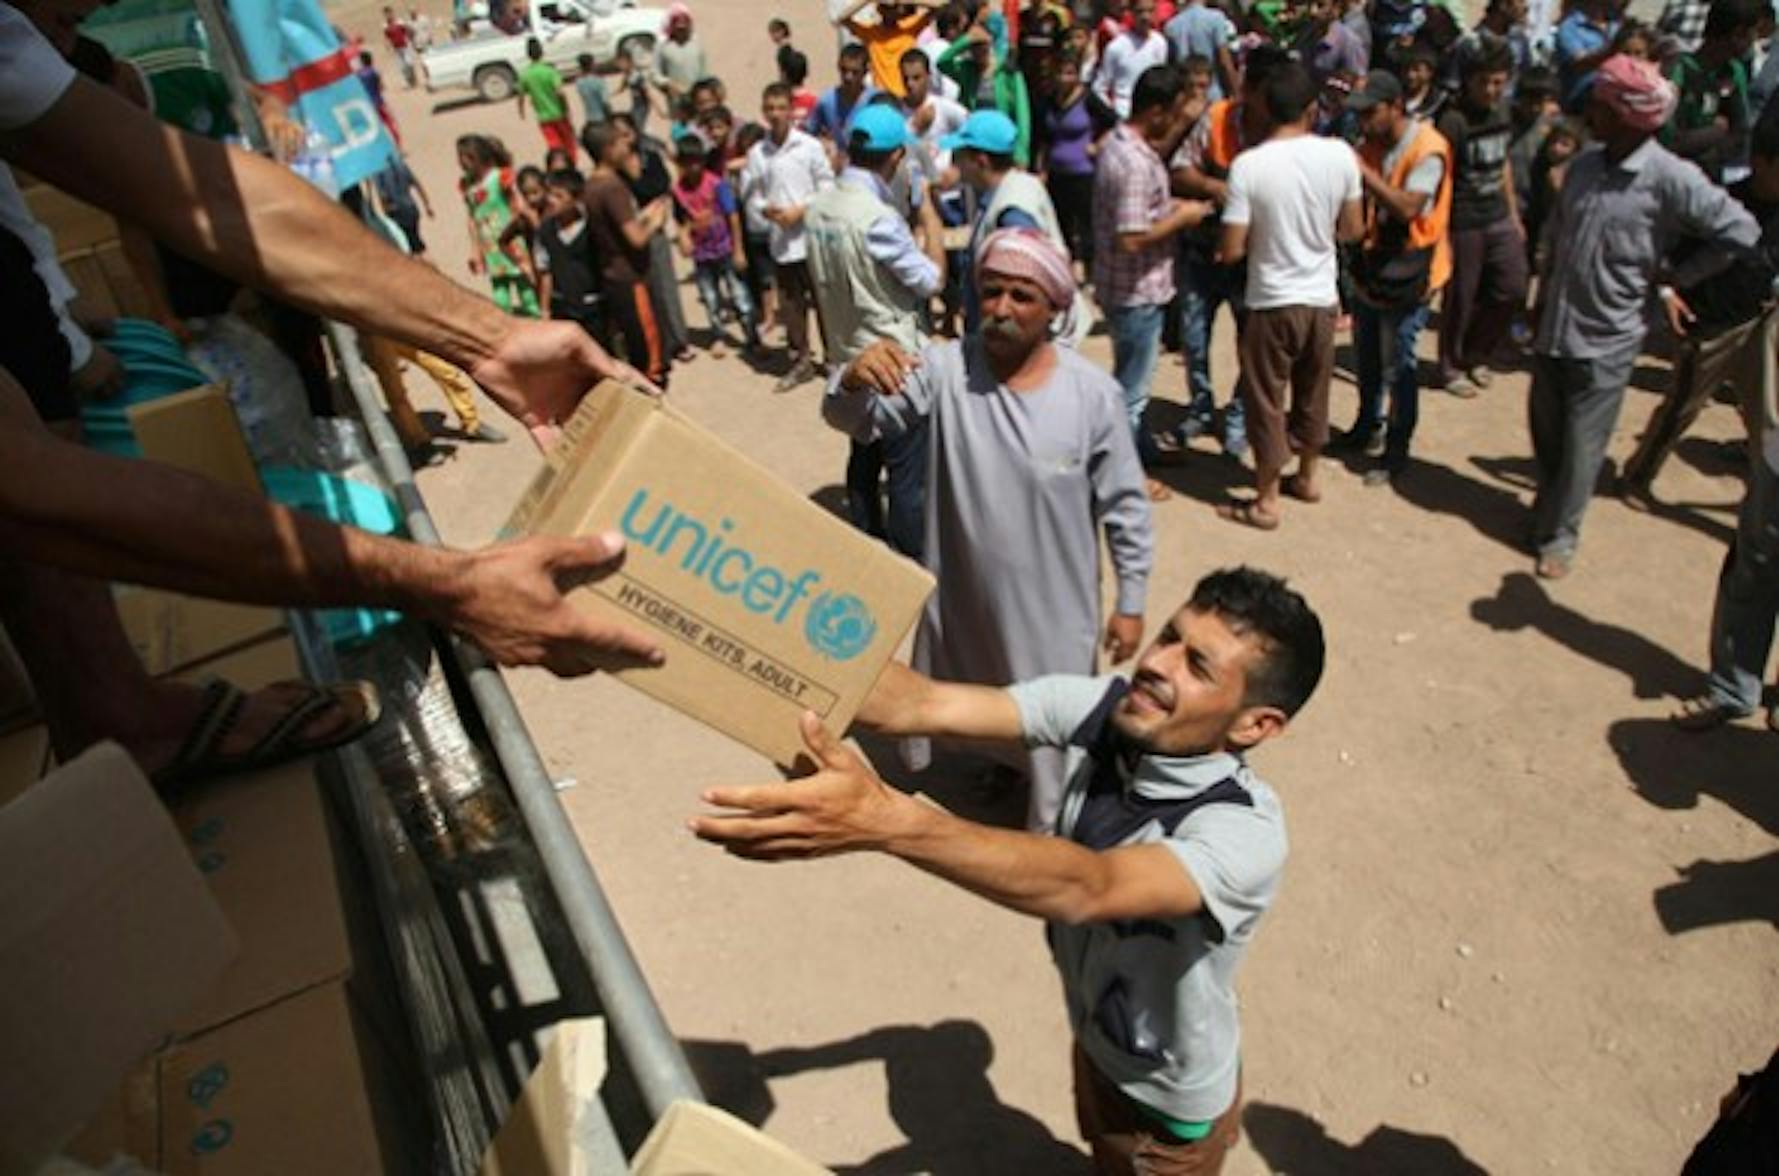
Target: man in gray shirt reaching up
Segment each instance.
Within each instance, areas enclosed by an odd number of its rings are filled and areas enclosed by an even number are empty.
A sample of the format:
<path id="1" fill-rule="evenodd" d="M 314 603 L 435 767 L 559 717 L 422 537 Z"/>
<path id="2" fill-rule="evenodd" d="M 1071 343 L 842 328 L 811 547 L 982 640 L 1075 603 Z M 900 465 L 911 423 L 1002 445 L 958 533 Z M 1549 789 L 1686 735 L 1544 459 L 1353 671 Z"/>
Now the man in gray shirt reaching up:
<path id="1" fill-rule="evenodd" d="M 1570 163 L 1559 203 L 1544 233 L 1551 246 L 1543 267 L 1529 414 L 1537 477 L 1531 534 L 1538 576 L 1557 580 L 1570 572 L 1579 540 L 1579 529 L 1621 409 L 1625 388 L 1644 338 L 1646 304 L 1651 283 L 1679 232 L 1726 248 L 1697 250 L 1662 280 L 1682 287 L 1695 284 L 1729 263 L 1732 249 L 1751 249 L 1760 238 L 1760 226 L 1744 208 L 1693 165 L 1671 154 L 1653 138 L 1673 112 L 1675 88 L 1651 64 L 1619 54 L 1602 63 L 1595 76 L 1585 115 L 1597 144 Z M 1668 294 L 1668 315 L 1676 335 L 1686 334 L 1686 306 Z"/>
<path id="2" fill-rule="evenodd" d="M 1288 845 L 1279 800 L 1245 763 L 1248 752 L 1282 732 L 1315 690 L 1326 658 L 1321 623 L 1302 597 L 1267 573 L 1241 567 L 1205 576 L 1140 657 L 1132 679 L 1049 676 L 1000 689 L 939 683 L 892 663 L 858 713 L 859 725 L 889 733 L 920 733 L 1048 746 L 1067 751 L 1069 784 L 1053 835 L 1012 832 L 971 823 L 887 786 L 809 714 L 803 721 L 816 772 L 807 778 L 759 787 L 712 789 L 701 799 L 728 812 L 695 819 L 695 834 L 745 858 L 774 861 L 868 849 L 885 852 L 1010 909 L 1044 919 L 1074 1034 L 1075 1099 L 1079 1125 L 1101 1173 L 1186 1172 L 1215 1176 L 1239 1131 L 1241 1067 L 1234 975 L 1279 884 Z"/>

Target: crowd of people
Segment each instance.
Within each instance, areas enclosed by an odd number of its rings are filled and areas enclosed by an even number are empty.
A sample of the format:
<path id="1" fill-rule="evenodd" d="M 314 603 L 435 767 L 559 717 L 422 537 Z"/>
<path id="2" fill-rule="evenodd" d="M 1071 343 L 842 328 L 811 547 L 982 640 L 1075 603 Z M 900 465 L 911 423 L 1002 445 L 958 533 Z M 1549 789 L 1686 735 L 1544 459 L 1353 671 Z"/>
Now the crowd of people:
<path id="1" fill-rule="evenodd" d="M 1655 27 L 1625 19 L 1613 0 L 1529 12 L 1525 0 L 1493 0 L 1472 29 L 1429 0 L 973 2 L 859 3 L 838 13 L 838 84 L 817 93 L 786 21 L 768 23 L 779 79 L 763 90 L 757 122 L 736 111 L 678 8 L 653 66 L 623 63 L 624 88 L 666 108 L 665 141 L 611 110 L 603 89 L 584 105 L 589 180 L 550 164 L 542 221 L 588 219 L 596 289 L 572 314 L 661 383 L 689 352 L 669 240 L 691 259 L 713 346 L 737 322 L 750 357 L 786 392 L 825 375 L 824 418 L 850 438 L 846 499 L 853 522 L 927 565 L 939 582 L 917 632 L 912 676 L 882 685 L 861 720 L 897 736 L 917 769 L 949 738 L 1003 741 L 992 768 L 1030 783 L 1029 828 L 1101 851 L 1159 840 L 1186 861 L 1191 893 L 1173 892 L 1174 858 L 1111 904 L 1139 923 L 1194 912 L 1225 937 L 1202 957 L 1240 951 L 1283 866 L 1264 786 L 1227 762 L 1280 731 L 1314 688 L 1321 630 L 1301 597 L 1259 572 L 1210 578 L 1139 660 L 1129 693 L 1090 682 L 1103 653 L 1116 663 L 1137 655 L 1167 465 L 1211 459 L 1199 437 L 1251 464 L 1254 489 L 1217 507 L 1221 519 L 1268 532 L 1323 498 L 1323 454 L 1344 458 L 1377 488 L 1412 478 L 1422 390 L 1475 399 L 1505 371 L 1530 369 L 1529 444 L 1538 481 L 1525 535 L 1539 577 L 1566 577 L 1651 316 L 1676 353 L 1678 380 L 1620 481 L 1625 495 L 1649 500 L 1660 464 L 1708 398 L 1733 385 L 1750 429 L 1750 491 L 1714 609 L 1711 676 L 1675 719 L 1702 730 L 1756 711 L 1779 603 L 1772 490 L 1779 468 L 1771 357 L 1776 238 L 1765 231 L 1779 187 L 1779 111 L 1762 118 L 1772 11 L 1756 0 L 1672 5 Z M 1154 1038 L 1180 991 L 1110 1000 L 1095 969 L 1131 943 L 1103 925 L 1059 958 L 1076 1021 L 1082 1126 L 1110 1171 L 1147 1148 L 1214 1160 L 1233 1137 L 1234 1041 Z M 871 771 L 811 730 L 814 791 L 723 792 L 703 833 L 739 852 L 776 859 L 872 844 L 1054 923 L 1058 904 L 986 870 L 983 830 L 948 826 L 945 850 L 834 816 L 836 803 L 884 815 Z M 1275 686 L 1212 718 L 1189 700 L 1194 650 L 1216 623 L 1254 640 L 1242 670 Z M 1154 794 L 1114 815 L 1104 727 L 1158 777 Z M 1179 351 L 1186 413 L 1166 428 L 1149 418 L 1167 352 Z M 1357 411 L 1333 429 L 1330 391 L 1340 338 L 1350 338 Z M 1086 867 L 1053 857 L 1049 838 L 1000 847 L 1038 880 Z M 1140 720 L 1165 712 L 1201 718 L 1216 735 L 1179 746 Z M 1225 305 L 1236 329 L 1236 371 L 1213 371 L 1211 339 Z M 1109 373 L 1079 350 L 1096 328 L 1111 338 Z M 1101 549 L 1117 582 L 1111 616 L 1101 616 Z M 533 270 L 560 272 L 564 249 L 553 237 Z M 952 696 L 935 683 L 975 683 L 998 693 Z M 1233 821 L 1207 794 L 1250 812 Z M 1226 988 L 1192 996 L 1219 1007 Z"/>
<path id="2" fill-rule="evenodd" d="M 844 371 L 878 339 L 911 356 L 933 338 L 979 338 L 984 324 L 979 269 L 995 233 L 1012 228 L 1040 235 L 1066 257 L 1073 280 L 1048 334 L 1070 351 L 1102 323 L 1146 497 L 1167 499 L 1166 466 L 1205 458 L 1199 436 L 1253 466 L 1254 492 L 1219 506 L 1220 517 L 1265 531 L 1322 497 L 1322 455 L 1343 457 L 1377 487 L 1411 476 L 1423 388 L 1468 400 L 1486 392 L 1497 370 L 1531 369 L 1530 442 L 1538 477 L 1527 542 L 1540 577 L 1567 576 L 1653 300 L 1681 377 L 1619 481 L 1627 497 L 1650 500 L 1662 460 L 1762 329 L 1772 255 L 1761 238 L 1779 126 L 1760 118 L 1779 55 L 1756 56 L 1774 22 L 1760 0 L 1673 3 L 1653 27 L 1626 19 L 1612 0 L 1533 10 L 1522 0 L 1493 0 L 1469 30 L 1432 0 L 1381 3 L 1128 0 L 899 4 L 858 1 L 837 14 L 838 84 L 817 94 L 785 20 L 767 22 L 779 80 L 765 88 L 756 121 L 732 106 L 681 4 L 671 9 L 653 62 L 618 61 L 615 88 L 633 97 L 630 113 L 614 110 L 607 76 L 581 60 L 577 133 L 566 83 L 533 44 L 518 103 L 535 112 L 547 157 L 518 171 L 500 143 L 470 135 L 458 144 L 477 257 L 499 303 L 516 313 L 574 319 L 665 387 L 673 364 L 693 355 L 673 249 L 690 260 L 713 351 L 736 329 L 750 362 L 778 373 L 778 392 Z M 940 560 L 924 532 L 944 493 L 921 436 L 882 435 L 849 417 L 848 507 L 855 522 L 909 554 Z M 1337 338 L 1350 334 L 1358 408 L 1344 429 L 1329 423 Z M 1157 428 L 1148 408 L 1171 349 L 1184 365 L 1184 417 Z M 1213 373 L 1211 339 L 1222 306 L 1236 326 L 1238 371 Z M 1740 381 L 1756 443 L 1771 394 Z M 1436 361 L 1424 373 L 1417 348 L 1437 317 Z M 667 114 L 665 139 L 646 133 L 653 110 Z"/>
<path id="3" fill-rule="evenodd" d="M 1757 712 L 1779 607 L 1779 421 L 1775 384 L 1779 111 L 1763 114 L 1779 55 L 1758 56 L 1774 18 L 1759 0 L 1675 0 L 1654 27 L 1623 19 L 1617 0 L 1493 1 L 1469 30 L 1435 0 L 1055 0 L 905 4 L 858 0 L 836 16 L 838 84 L 819 92 L 783 18 L 767 24 L 777 76 L 748 112 L 713 71 L 686 5 L 673 5 L 651 60 L 581 58 L 571 79 L 531 40 L 515 101 L 539 132 L 527 149 L 469 133 L 455 143 L 472 264 L 487 301 L 412 261 L 335 291 L 317 275 L 366 272 L 352 250 L 383 246 L 284 173 L 208 143 L 191 164 L 250 210 L 219 222 L 168 197 L 144 227 L 215 268 L 366 328 L 369 358 L 399 390 L 398 359 L 431 365 L 471 434 L 483 432 L 463 372 L 542 439 L 599 376 L 669 389 L 675 364 L 734 345 L 784 393 L 821 381 L 821 416 L 850 440 L 845 480 L 850 518 L 935 573 L 909 669 L 892 666 L 859 715 L 918 768 L 959 740 L 1029 787 L 1028 832 L 991 830 L 909 803 L 811 721 L 812 778 L 714 794 L 697 832 L 743 855 L 773 859 L 877 848 L 1049 923 L 1074 1029 L 1079 1119 L 1103 1171 L 1217 1171 L 1237 1132 L 1241 1076 L 1233 972 L 1277 888 L 1286 854 L 1280 803 L 1246 761 L 1311 699 L 1326 659 L 1321 623 L 1301 594 L 1252 568 L 1210 573 L 1144 645 L 1157 508 L 1171 463 L 1248 460 L 1254 489 L 1215 508 L 1227 522 L 1270 532 L 1323 498 L 1325 452 L 1346 457 L 1378 488 L 1412 478 L 1423 386 L 1465 399 L 1489 394 L 1502 370 L 1530 368 L 1529 443 L 1538 482 L 1525 533 L 1538 576 L 1566 577 L 1650 319 L 1675 347 L 1677 380 L 1620 479 L 1627 496 L 1652 499 L 1660 465 L 1709 399 L 1733 387 L 1749 430 L 1749 490 L 1712 613 L 1710 677 L 1675 719 L 1701 731 Z M 263 601 L 399 605 L 463 628 L 505 660 L 571 672 L 662 656 L 652 641 L 579 618 L 557 586 L 613 567 L 615 540 L 535 541 L 468 554 L 427 552 L 320 527 L 160 472 L 120 474 L 18 425 L 5 501 L 98 536 L 68 545 L 27 527 L 4 531 L 8 555 L 46 564 L 0 600 L 48 678 L 127 651 L 93 571 Z M 169 183 L 152 122 L 38 49 L 0 6 L 1 47 L 0 126 L 10 158 L 116 212 L 147 196 L 80 157 L 94 126 L 116 126 L 129 160 Z M 44 486 L 125 478 L 140 504 L 176 500 L 201 534 L 178 543 L 146 539 L 96 508 L 43 505 Z M 400 160 L 372 185 L 393 241 L 417 257 L 432 197 Z M 49 697 L 59 742 L 90 740 L 156 688 L 128 677 L 97 719 L 90 699 Z M 1358 398 L 1350 426 L 1331 429 L 1331 389 L 1341 336 L 1350 336 Z M 316 702 L 299 728 L 321 742 L 363 722 L 344 695 Z M 385 9 L 385 39 L 408 79 L 423 26 Z M 1178 350 L 1185 414 L 1163 428 L 1149 408 Z M 1222 306 L 1235 327 L 1237 370 L 1216 371 L 1210 346 Z M 168 729 L 191 717 L 183 692 L 147 708 Z M 681 300 L 688 272 L 706 320 L 695 336 Z M 1110 371 L 1081 349 L 1096 329 L 1110 337 Z M 393 135 L 373 59 L 360 72 Z M 1135 663 L 1129 680 L 1095 678 L 1102 660 Z M 1102 608 L 1102 554 L 1115 580 L 1110 616 Z M 1431 372 L 1417 358 L 1437 314 Z M 0 411 L 25 419 L 6 383 Z"/>

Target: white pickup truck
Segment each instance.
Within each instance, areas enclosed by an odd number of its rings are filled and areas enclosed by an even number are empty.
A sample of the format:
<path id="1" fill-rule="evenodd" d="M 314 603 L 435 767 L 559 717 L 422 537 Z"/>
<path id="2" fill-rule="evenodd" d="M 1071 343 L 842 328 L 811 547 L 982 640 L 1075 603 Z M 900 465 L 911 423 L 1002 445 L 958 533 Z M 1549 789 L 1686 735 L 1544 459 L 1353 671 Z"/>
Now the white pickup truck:
<path id="1" fill-rule="evenodd" d="M 661 9 L 636 7 L 633 0 L 525 0 L 525 26 L 522 31 L 509 34 L 484 18 L 471 20 L 469 37 L 441 44 L 423 53 L 420 61 L 427 91 L 473 88 L 485 101 L 496 102 L 513 97 L 518 73 L 527 63 L 526 42 L 535 36 L 544 48 L 545 60 L 570 76 L 576 72 L 578 56 L 590 53 L 599 67 L 608 66 L 622 48 L 640 62 L 650 63 L 667 14 Z"/>

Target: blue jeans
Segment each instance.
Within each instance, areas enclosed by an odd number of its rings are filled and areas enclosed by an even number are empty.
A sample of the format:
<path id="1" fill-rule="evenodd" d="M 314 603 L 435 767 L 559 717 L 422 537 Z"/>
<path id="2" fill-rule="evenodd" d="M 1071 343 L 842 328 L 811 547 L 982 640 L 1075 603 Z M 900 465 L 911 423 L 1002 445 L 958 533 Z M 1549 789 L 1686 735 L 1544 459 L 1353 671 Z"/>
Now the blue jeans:
<path id="1" fill-rule="evenodd" d="M 1758 451 L 1751 457 L 1748 491 L 1740 512 L 1737 533 L 1724 562 L 1718 586 L 1711 633 L 1711 669 L 1708 688 L 1712 701 L 1750 713 L 1761 703 L 1763 675 L 1772 646 L 1779 609 L 1779 478 Z"/>
<path id="2" fill-rule="evenodd" d="M 1391 471 L 1400 471 L 1407 462 L 1409 446 L 1418 421 L 1419 389 L 1415 345 L 1431 314 L 1427 304 L 1384 310 L 1359 302 L 1355 307 L 1355 334 L 1360 402 L 1354 433 L 1361 437 L 1369 435 L 1384 420 L 1383 405 L 1386 382 L 1390 399 L 1384 466 Z"/>
<path id="3" fill-rule="evenodd" d="M 1158 359 L 1162 329 L 1167 307 L 1163 305 L 1139 304 L 1126 307 L 1110 308 L 1106 311 L 1114 352 L 1114 376 L 1121 387 L 1139 458 L 1146 467 L 1158 458 L 1159 453 L 1143 422 L 1150 395 L 1150 388 Z"/>
<path id="4" fill-rule="evenodd" d="M 750 346 L 758 346 L 759 340 L 754 308 L 746 283 L 740 280 L 729 256 L 713 260 L 696 262 L 694 276 L 700 300 L 709 318 L 713 334 L 722 335 L 722 312 L 725 300 L 732 307 Z"/>
<path id="5" fill-rule="evenodd" d="M 1190 394 L 1184 430 L 1188 436 L 1208 432 L 1214 420 L 1215 398 L 1210 365 L 1210 349 L 1217 309 L 1227 304 L 1240 321 L 1239 303 L 1245 286 L 1245 267 L 1218 265 L 1190 249 L 1183 253 L 1181 297 L 1182 305 L 1182 341 L 1187 357 Z M 1224 419 L 1223 443 L 1226 449 L 1239 450 L 1246 445 L 1244 412 L 1239 390 L 1232 394 Z"/>

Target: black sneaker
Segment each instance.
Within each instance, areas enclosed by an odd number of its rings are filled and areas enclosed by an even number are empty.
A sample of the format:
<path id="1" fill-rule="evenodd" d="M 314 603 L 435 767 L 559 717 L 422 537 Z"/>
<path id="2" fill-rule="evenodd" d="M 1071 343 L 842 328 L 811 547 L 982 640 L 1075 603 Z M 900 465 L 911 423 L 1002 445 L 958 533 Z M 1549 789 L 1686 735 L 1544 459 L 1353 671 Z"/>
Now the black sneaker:
<path id="1" fill-rule="evenodd" d="M 1327 446 L 1328 452 L 1339 453 L 1356 453 L 1360 452 L 1369 457 L 1381 457 L 1385 449 L 1385 427 L 1380 424 L 1363 433 L 1357 427 L 1336 433 Z"/>

